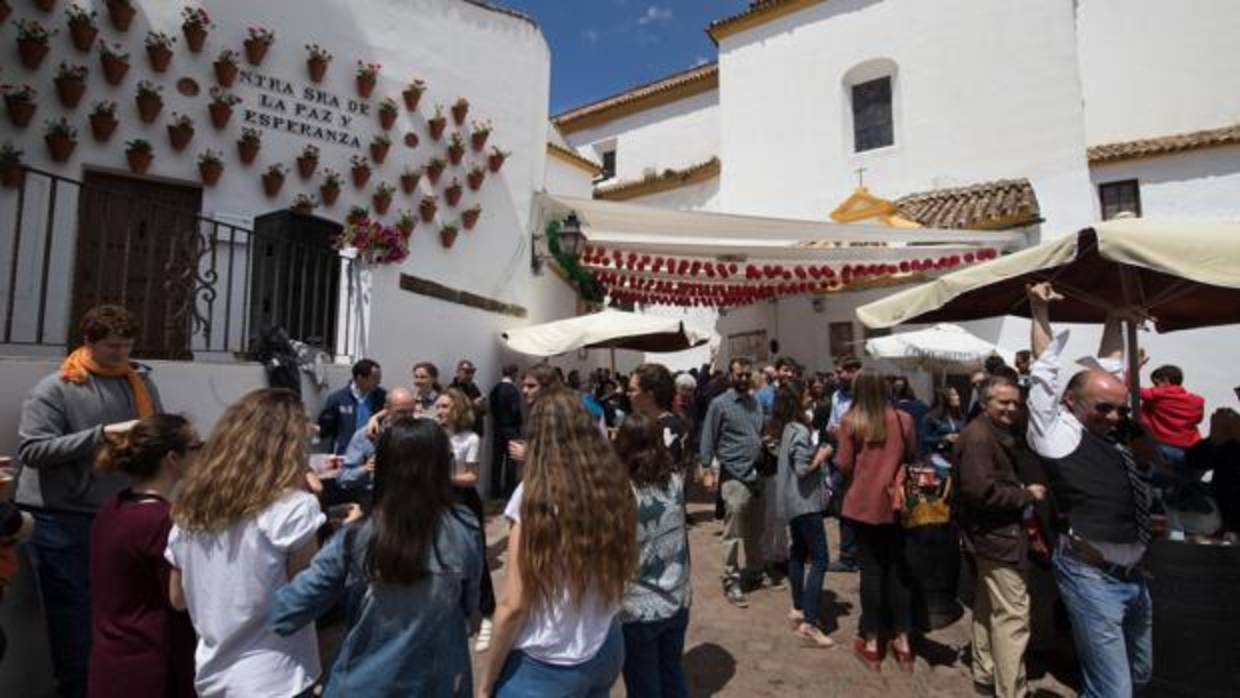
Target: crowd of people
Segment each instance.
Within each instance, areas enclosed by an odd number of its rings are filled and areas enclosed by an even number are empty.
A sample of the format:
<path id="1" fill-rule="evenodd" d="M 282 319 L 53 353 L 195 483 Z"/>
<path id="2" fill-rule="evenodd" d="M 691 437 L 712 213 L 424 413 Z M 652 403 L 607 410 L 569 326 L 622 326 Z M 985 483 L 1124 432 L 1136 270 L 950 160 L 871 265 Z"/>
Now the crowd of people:
<path id="1" fill-rule="evenodd" d="M 22 408 L 15 498 L 0 504 L 0 587 L 13 573 L 14 544 L 27 544 L 38 580 L 59 691 L 62 696 L 606 696 L 619 679 L 633 698 L 689 695 L 682 659 L 692 600 L 687 492 L 694 486 L 716 498 L 724 599 L 741 609 L 761 587 L 787 588 L 789 629 L 807 648 L 835 647 L 822 599 L 828 573 L 860 573 L 860 612 L 851 650 L 866 669 L 878 672 L 889 657 L 900 671 L 914 672 L 920 583 L 905 553 L 911 528 L 932 524 L 951 530 L 976 581 L 970 663 L 978 692 L 1005 697 L 1027 695 L 1024 659 L 1030 635 L 1029 567 L 1051 568 L 1075 638 L 1084 696 L 1128 696 L 1150 681 L 1152 610 L 1142 559 L 1162 520 L 1183 535 L 1236 531 L 1240 483 L 1234 463 L 1240 444 L 1240 415 L 1220 409 L 1203 439 L 1204 402 L 1185 389 L 1179 367 L 1158 367 L 1138 415 L 1129 415 L 1118 322 L 1108 323 L 1096 364 L 1068 376 L 1061 357 L 1066 335 L 1053 336 L 1048 315 L 1058 295 L 1048 283 L 1029 289 L 1034 318 L 1030 349 L 1010 367 L 995 359 L 971 379 L 972 395 L 939 387 L 930 406 L 918 399 L 907 377 L 879 375 L 852 357 L 837 357 L 831 372 L 810 374 L 789 356 L 759 370 L 745 357 L 676 374 L 653 362 L 622 375 L 606 370 L 565 375 L 549 364 L 503 366 L 501 379 L 484 394 L 471 361 L 461 360 L 447 388 L 431 362 L 413 364 L 410 384 L 384 389 L 382 366 L 366 358 L 355 363 L 350 384 L 331 394 L 314 420 L 294 390 L 257 389 L 230 405 L 205 439 L 188 419 L 165 412 L 151 371 L 128 357 L 139 328 L 126 310 L 102 305 L 84 315 L 81 346 L 30 392 Z M 492 589 L 480 460 L 490 437 L 490 494 L 503 501 L 508 528 L 503 589 Z M 1218 525 L 1198 531 L 1173 519 L 1175 497 L 1205 488 L 1218 510 Z M 315 627 L 333 622 L 344 628 L 340 645 L 323 658 Z M 825 519 L 838 518 L 839 556 L 830 560 Z"/>

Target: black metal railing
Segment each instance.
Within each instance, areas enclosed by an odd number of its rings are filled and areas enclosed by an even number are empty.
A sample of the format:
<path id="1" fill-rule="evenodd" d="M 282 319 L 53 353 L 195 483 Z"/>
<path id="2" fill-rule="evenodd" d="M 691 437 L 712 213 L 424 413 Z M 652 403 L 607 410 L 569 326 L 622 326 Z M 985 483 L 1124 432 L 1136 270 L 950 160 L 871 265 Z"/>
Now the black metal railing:
<path id="1" fill-rule="evenodd" d="M 272 326 L 283 326 L 292 338 L 317 346 L 334 357 L 349 357 L 357 341 L 354 317 L 358 294 L 353 261 L 331 247 L 337 225 L 326 220 L 284 212 L 259 217 L 254 228 L 199 215 L 201 192 L 194 188 L 143 182 L 104 173 L 88 173 L 85 183 L 27 166 L 23 182 L 15 192 L 0 189 L 0 306 L 3 310 L 1 345 L 60 348 L 78 343 L 76 324 L 85 310 L 103 302 L 126 306 L 140 320 L 141 334 L 135 341 L 135 357 L 185 359 L 213 354 L 234 355 L 247 353 L 256 337 Z"/>

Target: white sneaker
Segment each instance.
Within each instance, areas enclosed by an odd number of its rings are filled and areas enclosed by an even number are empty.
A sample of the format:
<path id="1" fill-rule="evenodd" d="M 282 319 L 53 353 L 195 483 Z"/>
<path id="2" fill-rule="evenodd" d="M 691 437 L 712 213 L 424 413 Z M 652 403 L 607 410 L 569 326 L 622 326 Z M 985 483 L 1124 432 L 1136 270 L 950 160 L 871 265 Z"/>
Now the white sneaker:
<path id="1" fill-rule="evenodd" d="M 491 641 L 493 626 L 491 618 L 483 618 L 481 621 L 474 649 L 478 653 L 486 652 L 489 648 Z"/>

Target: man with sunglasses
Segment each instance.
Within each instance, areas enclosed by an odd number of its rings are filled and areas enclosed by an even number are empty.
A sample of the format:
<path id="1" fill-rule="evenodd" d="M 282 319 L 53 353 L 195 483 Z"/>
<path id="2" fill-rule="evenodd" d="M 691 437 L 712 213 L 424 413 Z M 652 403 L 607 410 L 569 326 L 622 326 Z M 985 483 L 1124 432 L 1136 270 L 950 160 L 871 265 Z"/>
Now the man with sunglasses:
<path id="1" fill-rule="evenodd" d="M 1150 541 L 1150 492 L 1147 470 L 1124 441 L 1133 424 L 1128 418 L 1127 389 L 1122 379 L 1123 345 L 1118 314 L 1107 317 L 1097 366 L 1073 374 L 1061 399 L 1058 390 L 1062 355 L 1068 332 L 1052 337 L 1048 307 L 1062 298 L 1047 281 L 1027 288 L 1031 306 L 1033 363 L 1028 400 L 1030 446 L 1045 462 L 1054 500 L 1064 522 L 1055 549 L 1053 568 L 1059 591 L 1070 616 L 1083 677 L 1082 698 L 1125 697 L 1140 693 L 1152 676 L 1152 608 L 1146 579 L 1140 565 Z"/>

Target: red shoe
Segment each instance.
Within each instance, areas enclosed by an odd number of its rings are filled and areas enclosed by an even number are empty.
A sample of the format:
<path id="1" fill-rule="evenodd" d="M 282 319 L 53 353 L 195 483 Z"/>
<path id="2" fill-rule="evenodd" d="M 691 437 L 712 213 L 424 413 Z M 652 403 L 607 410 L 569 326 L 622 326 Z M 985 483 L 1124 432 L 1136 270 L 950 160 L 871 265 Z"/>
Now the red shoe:
<path id="1" fill-rule="evenodd" d="M 895 656 L 899 668 L 907 673 L 912 673 L 915 665 L 915 656 L 910 647 L 908 651 L 900 651 L 892 640 L 890 644 L 891 653 Z"/>
<path id="2" fill-rule="evenodd" d="M 881 655 L 877 648 L 874 650 L 867 650 L 864 638 L 855 638 L 853 645 L 853 653 L 867 668 L 876 673 L 881 672 Z"/>

